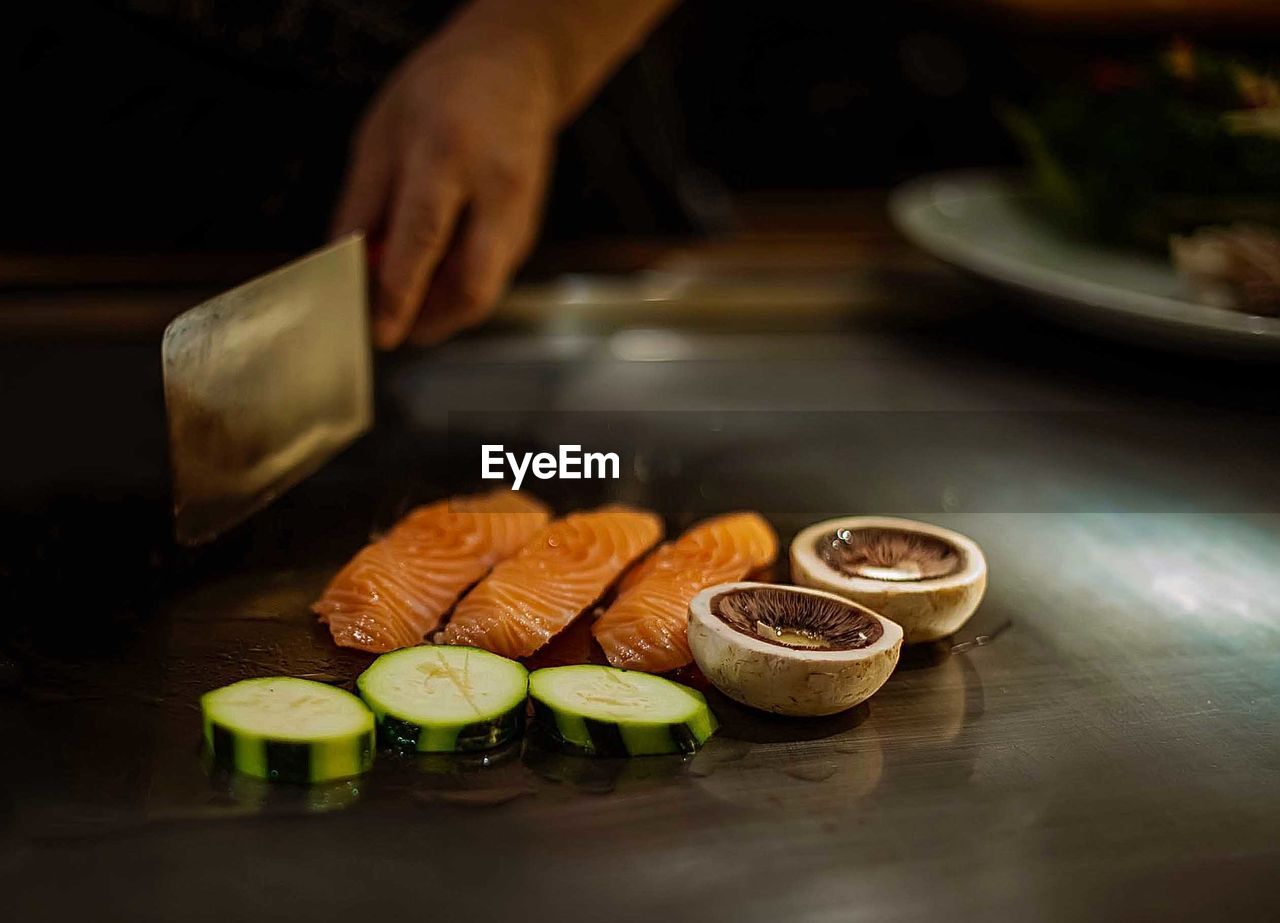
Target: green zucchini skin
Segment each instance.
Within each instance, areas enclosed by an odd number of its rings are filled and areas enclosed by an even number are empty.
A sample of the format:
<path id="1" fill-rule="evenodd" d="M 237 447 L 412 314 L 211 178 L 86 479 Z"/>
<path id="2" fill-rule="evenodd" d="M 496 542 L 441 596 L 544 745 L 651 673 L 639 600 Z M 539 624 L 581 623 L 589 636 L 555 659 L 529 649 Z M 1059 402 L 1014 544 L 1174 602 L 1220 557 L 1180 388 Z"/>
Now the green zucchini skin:
<path id="1" fill-rule="evenodd" d="M 533 715 L 533 731 L 541 738 L 568 752 L 599 757 L 624 757 L 695 752 L 716 730 L 718 723 L 709 709 L 705 713 L 705 720 L 698 725 L 683 722 L 647 727 L 643 740 L 633 740 L 630 744 L 620 725 L 583 717 L 578 719 L 585 731 L 585 736 L 575 735 L 575 739 L 570 739 L 562 729 L 559 716 L 555 709 L 536 698 L 531 698 Z"/>
<path id="2" fill-rule="evenodd" d="M 234 772 L 270 781 L 304 784 L 347 778 L 365 773 L 373 766 L 375 737 L 372 731 L 350 741 L 316 744 L 267 740 L 238 736 L 231 729 L 212 721 L 205 721 L 205 745 L 214 770 Z"/>
<path id="3" fill-rule="evenodd" d="M 434 741 L 431 730 L 388 714 L 376 715 L 378 743 L 383 747 L 400 752 L 441 753 L 455 752 L 464 753 L 494 749 L 523 735 L 526 721 L 526 703 L 522 702 L 496 719 L 468 724 L 460 727 L 452 745 Z"/>

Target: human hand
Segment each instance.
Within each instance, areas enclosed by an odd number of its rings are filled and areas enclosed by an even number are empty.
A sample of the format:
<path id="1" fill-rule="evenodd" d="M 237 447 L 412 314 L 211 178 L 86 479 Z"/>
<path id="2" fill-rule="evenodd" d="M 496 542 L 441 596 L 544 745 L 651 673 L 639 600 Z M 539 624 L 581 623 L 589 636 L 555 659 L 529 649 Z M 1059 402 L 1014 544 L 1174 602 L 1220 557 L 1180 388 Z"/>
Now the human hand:
<path id="1" fill-rule="evenodd" d="M 485 319 L 535 240 L 559 115 L 554 80 L 544 55 L 532 45 L 508 40 L 499 47 L 476 45 L 448 31 L 411 54 L 371 103 L 353 140 L 347 179 L 332 225 L 335 236 L 359 229 L 381 238 L 381 257 L 375 268 L 373 335 L 378 347 L 390 350 L 406 340 L 433 344 Z"/>

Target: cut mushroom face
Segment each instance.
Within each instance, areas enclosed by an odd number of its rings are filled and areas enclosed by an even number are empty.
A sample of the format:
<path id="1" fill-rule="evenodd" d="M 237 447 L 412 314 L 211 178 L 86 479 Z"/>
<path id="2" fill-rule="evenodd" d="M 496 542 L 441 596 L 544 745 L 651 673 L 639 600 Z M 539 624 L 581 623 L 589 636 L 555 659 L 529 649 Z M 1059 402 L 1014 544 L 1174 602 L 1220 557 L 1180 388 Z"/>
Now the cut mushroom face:
<path id="1" fill-rule="evenodd" d="M 802 531 L 791 544 L 792 577 L 797 583 L 833 592 L 870 608 L 903 627 L 906 643 L 932 641 L 951 635 L 965 623 L 977 607 L 985 590 L 987 567 L 979 546 L 963 535 L 929 524 L 908 520 L 872 517 L 852 517 L 818 523 Z"/>
<path id="2" fill-rule="evenodd" d="M 890 581 L 914 581 L 949 576 L 961 567 L 961 555 L 957 548 L 941 538 L 920 532 L 883 528 L 839 528 L 830 533 L 821 535 L 815 545 L 815 550 L 820 559 L 833 569 L 848 576 Z"/>
<path id="3" fill-rule="evenodd" d="M 858 705 L 881 687 L 896 665 L 902 640 L 902 629 L 868 609 L 833 594 L 806 589 L 755 583 L 732 583 L 705 589 L 690 602 L 689 640 L 695 661 L 710 681 L 730 698 L 757 709 L 788 715 L 827 715 Z"/>
<path id="4" fill-rule="evenodd" d="M 711 607 L 714 614 L 731 627 L 741 632 L 785 647 L 816 650 L 856 650 L 872 644 L 883 635 L 883 626 L 878 618 L 844 602 L 810 594 L 797 593 L 786 587 L 764 586 L 729 590 L 712 597 Z"/>

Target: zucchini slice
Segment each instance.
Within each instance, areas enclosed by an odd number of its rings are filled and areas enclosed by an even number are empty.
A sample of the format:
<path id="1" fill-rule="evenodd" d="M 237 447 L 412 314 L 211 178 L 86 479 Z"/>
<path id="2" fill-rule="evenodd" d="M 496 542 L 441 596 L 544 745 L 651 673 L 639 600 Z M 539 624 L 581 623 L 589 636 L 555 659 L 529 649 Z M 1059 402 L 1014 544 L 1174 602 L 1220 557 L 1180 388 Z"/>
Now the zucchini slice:
<path id="1" fill-rule="evenodd" d="M 598 756 L 633 756 L 696 751 L 714 732 L 718 724 L 704 697 L 695 690 L 651 674 L 597 665 L 574 665 L 534 670 L 529 679 L 535 726 L 556 741 L 575 750 Z"/>
<path id="2" fill-rule="evenodd" d="M 529 672 L 519 663 L 480 649 L 460 646 L 429 645 L 408 648 L 382 655 L 357 679 L 357 690 L 375 714 L 380 742 L 396 749 L 421 752 L 468 752 L 496 748 L 520 735 L 524 727 Z"/>
<path id="3" fill-rule="evenodd" d="M 354 694 L 319 682 L 288 677 L 247 679 L 209 692 L 201 697 L 204 739 L 214 767 L 272 781 L 310 783 L 353 777 L 366 771 L 372 766 L 374 746 L 374 723 L 372 714 Z"/>

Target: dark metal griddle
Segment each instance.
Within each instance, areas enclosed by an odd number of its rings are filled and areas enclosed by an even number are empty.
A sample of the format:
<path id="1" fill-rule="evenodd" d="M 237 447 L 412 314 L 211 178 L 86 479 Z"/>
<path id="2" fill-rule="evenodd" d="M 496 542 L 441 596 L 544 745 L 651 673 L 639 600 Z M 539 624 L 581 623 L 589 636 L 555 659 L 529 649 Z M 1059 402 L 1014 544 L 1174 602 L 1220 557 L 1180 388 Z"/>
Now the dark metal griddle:
<path id="1" fill-rule="evenodd" d="M 2 346 L 6 447 L 0 876 L 6 919 L 184 920 L 517 919 L 1264 919 L 1280 913 L 1273 873 L 1280 863 L 1280 531 L 1274 470 L 1280 433 L 1262 390 L 1274 371 L 1117 348 L 1004 313 L 970 313 L 986 296 L 946 287 L 949 315 L 922 322 L 901 279 L 887 286 L 900 310 L 821 328 L 761 331 L 566 327 L 540 333 L 499 332 L 383 364 L 378 432 L 208 553 L 180 554 L 166 542 L 158 376 L 153 345 L 12 341 Z M 305 609 L 328 575 L 370 533 L 415 501 L 478 485 L 473 444 L 503 431 L 509 446 L 551 445 L 572 434 L 644 459 L 618 484 L 555 485 L 541 491 L 560 511 L 615 496 L 661 510 L 673 531 L 707 512 L 759 507 L 785 538 L 816 517 L 871 511 L 922 516 L 969 533 L 988 550 L 992 579 L 985 605 L 954 642 L 914 651 L 872 702 L 838 718 L 807 721 L 766 718 L 712 698 L 725 729 L 698 757 L 595 762 L 530 750 L 499 752 L 486 761 L 380 756 L 373 774 L 354 782 L 302 790 L 206 776 L 199 760 L 197 694 L 234 678 L 283 672 L 347 684 L 370 658 L 335 649 Z M 86 403 L 67 384 L 73 373 L 99 381 Z"/>

